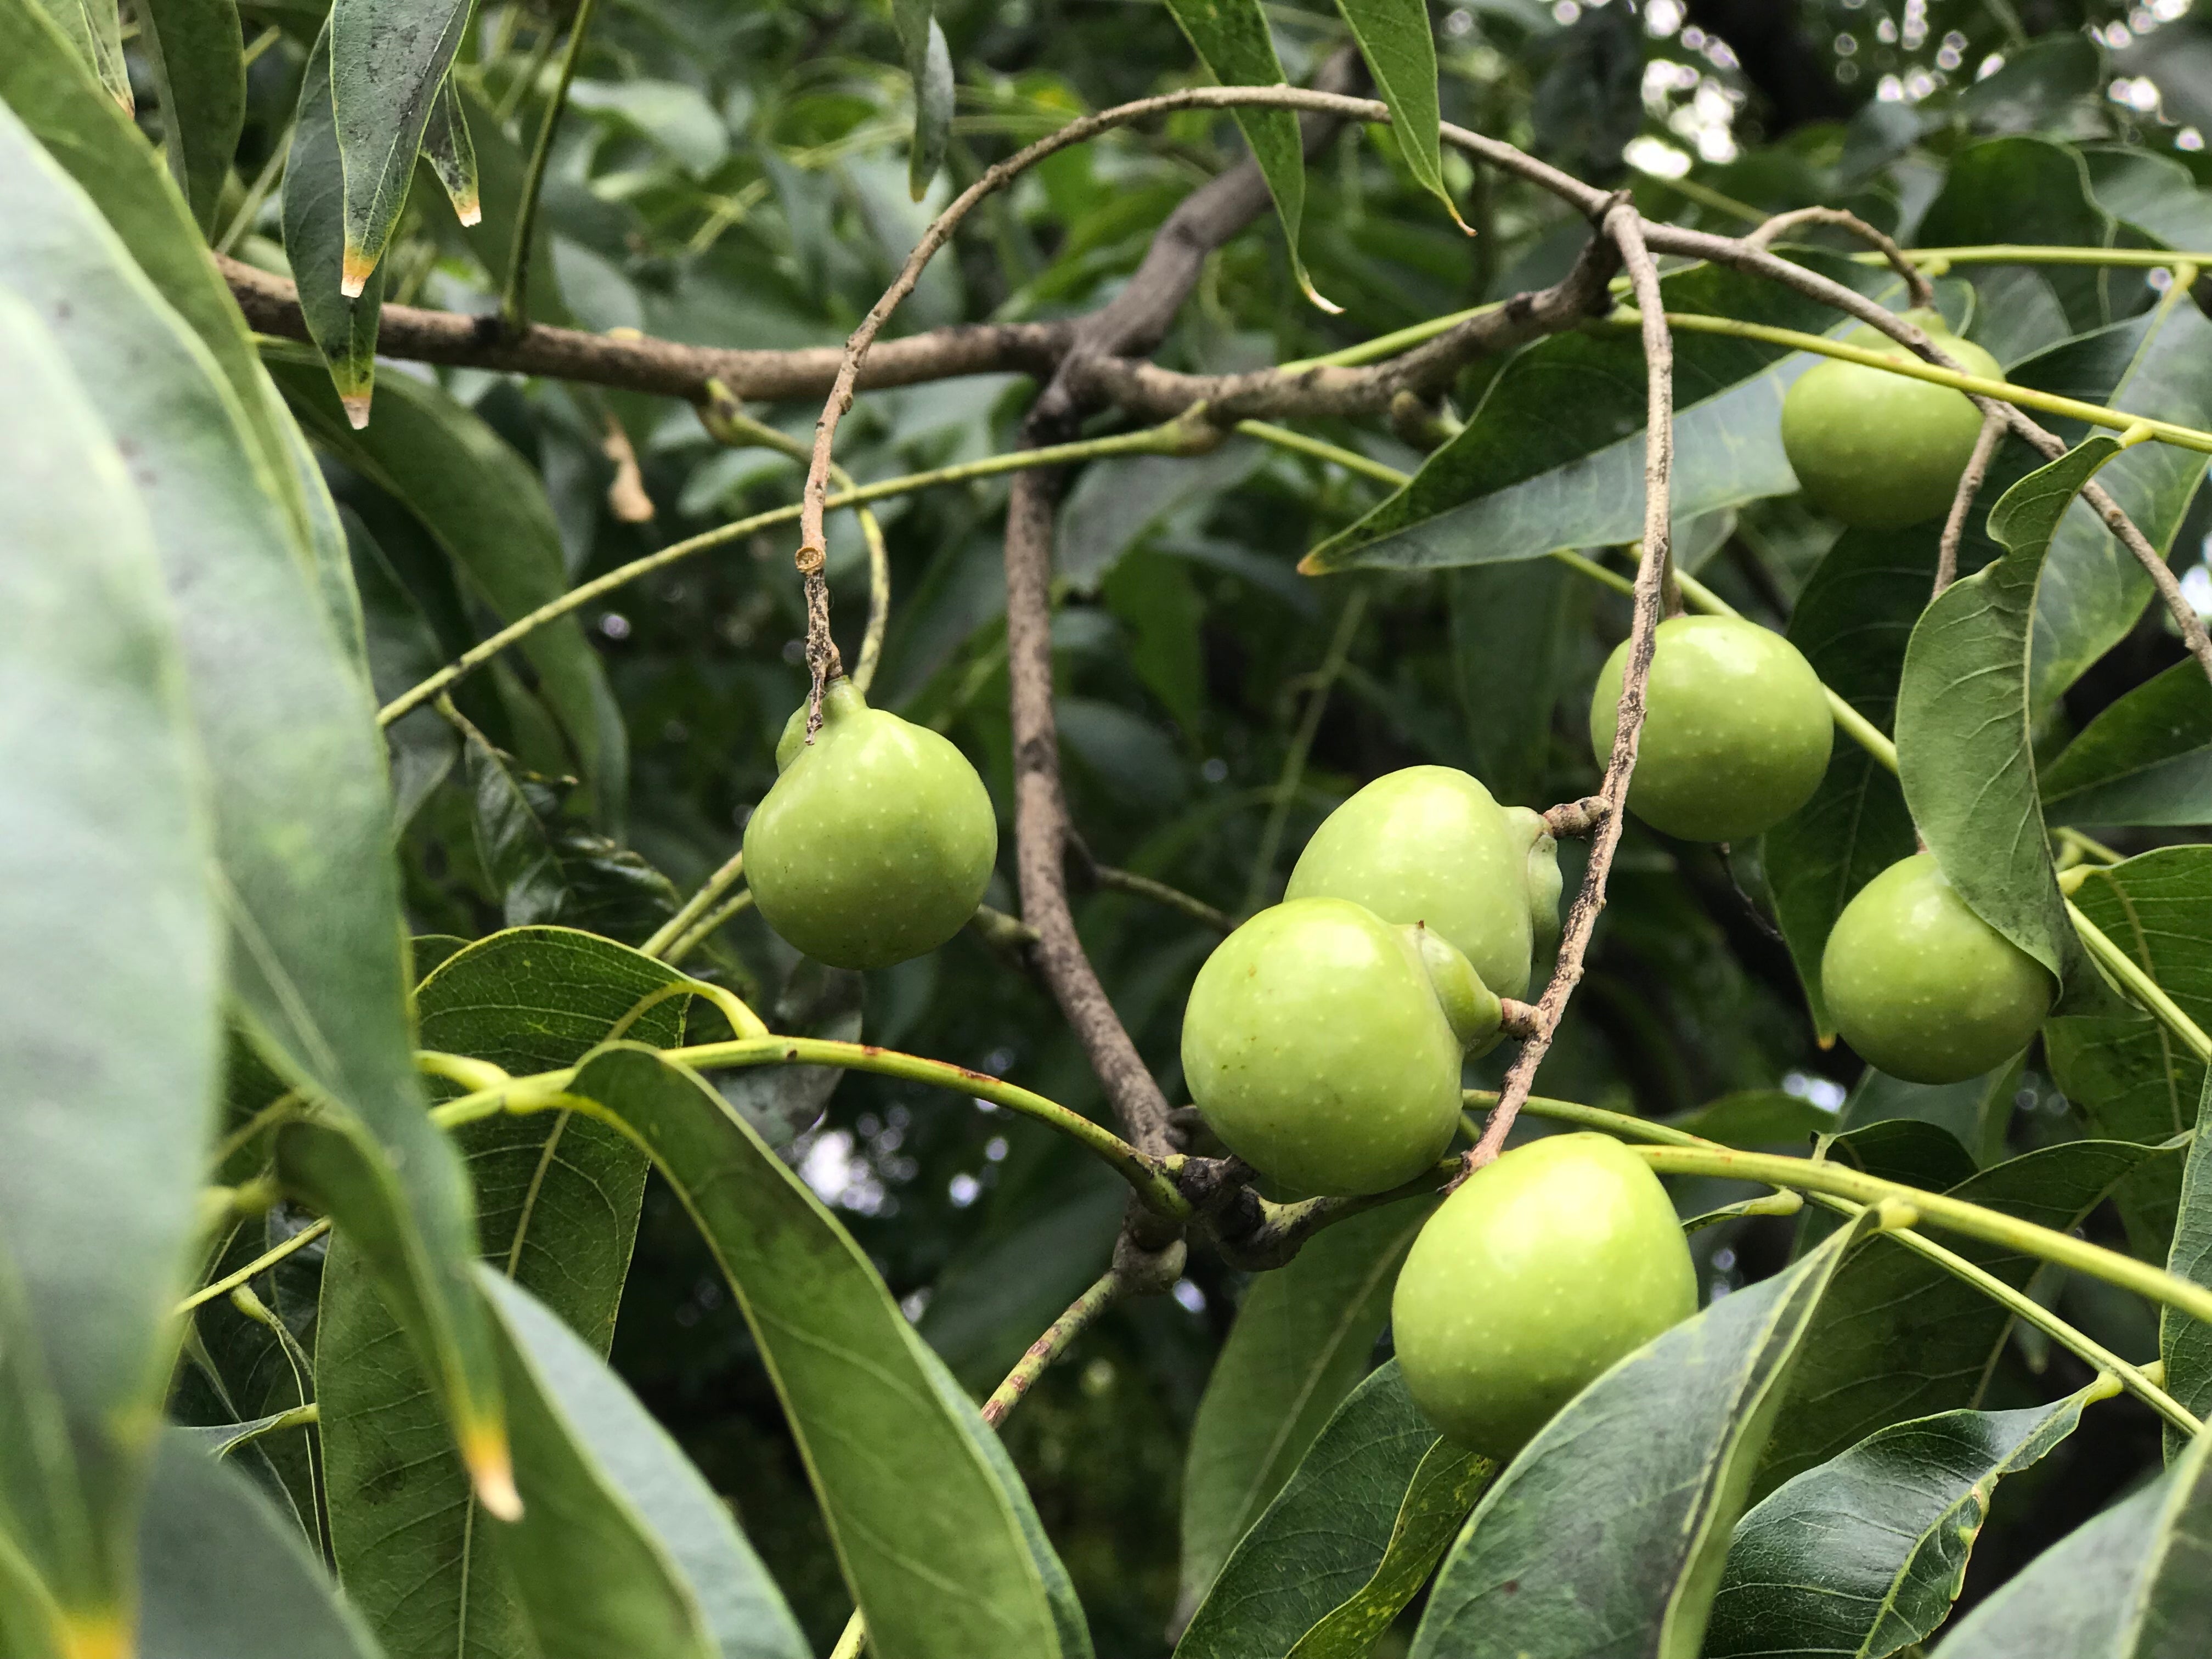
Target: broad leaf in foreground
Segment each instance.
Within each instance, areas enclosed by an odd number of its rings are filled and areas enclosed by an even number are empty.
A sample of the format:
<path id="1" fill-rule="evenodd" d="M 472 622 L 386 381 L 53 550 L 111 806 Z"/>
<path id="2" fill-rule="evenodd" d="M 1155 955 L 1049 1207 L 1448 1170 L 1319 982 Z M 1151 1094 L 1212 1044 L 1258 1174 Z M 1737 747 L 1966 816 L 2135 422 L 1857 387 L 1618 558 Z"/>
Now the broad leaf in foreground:
<path id="1" fill-rule="evenodd" d="M 2039 1461 L 2073 1432 L 2087 1405 L 2118 1391 L 2117 1382 L 2103 1378 L 2051 1405 L 2005 1412 L 1956 1411 L 1890 1426 L 1778 1489 L 1744 1516 L 1735 1528 L 1705 1649 L 1705 1659 L 1745 1659 L 1783 1651 L 1848 1655 L 1853 1659 L 1886 1659 L 1927 1637 L 1949 1613 L 1998 1480 Z"/>
<path id="2" fill-rule="evenodd" d="M 1339 1408 L 1280 1493 L 1242 1540 L 1190 1622 L 1175 1651 L 1182 1659 L 1362 1659 L 1419 1588 L 1461 1525 L 1497 1465 L 1446 1442 L 1413 1402 L 1394 1360 L 1372 1373 Z"/>
<path id="3" fill-rule="evenodd" d="M 1489 1489 L 1441 1569 L 1412 1648 L 1413 1659 L 1578 1659 L 1595 1654 L 1696 1655 L 1733 1527 L 1813 1317 L 1857 1230 L 1840 1231 L 1781 1275 L 1728 1296 L 1615 1364 L 1545 1426 Z"/>
<path id="4" fill-rule="evenodd" d="M 0 288 L 0 605 L 9 639 L 0 659 L 0 1558 L 15 1556 L 43 1579 L 67 1633 L 46 1631 L 38 1597 L 0 1565 L 0 1638 L 26 1651 L 127 1630 L 135 1516 L 174 1335 L 170 1310 L 185 1284 L 197 1241 L 202 1160 L 216 1121 L 220 1068 L 221 921 L 208 881 L 210 817 L 153 532 L 125 465 L 58 348 L 26 304 Z M 102 1194 L 97 1248 L 86 1248 L 87 1194 Z"/>

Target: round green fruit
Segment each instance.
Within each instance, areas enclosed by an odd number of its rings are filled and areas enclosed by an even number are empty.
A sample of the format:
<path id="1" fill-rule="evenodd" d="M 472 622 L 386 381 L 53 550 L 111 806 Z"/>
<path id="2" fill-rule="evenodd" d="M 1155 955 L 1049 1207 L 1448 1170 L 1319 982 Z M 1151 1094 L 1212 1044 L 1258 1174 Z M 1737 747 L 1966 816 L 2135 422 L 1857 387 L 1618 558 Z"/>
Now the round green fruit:
<path id="1" fill-rule="evenodd" d="M 1982 416 L 1966 395 L 1948 387 L 1898 375 L 1869 366 L 1828 357 L 1798 377 L 1785 396 L 1781 421 L 1782 445 L 1808 500 L 1819 509 L 1853 526 L 1893 530 L 1946 514 L 1978 434 Z M 2002 380 L 2002 369 L 1984 349 L 1954 335 L 1934 313 L 1916 310 L 1905 314 L 1969 374 Z M 1917 356 L 1870 327 L 1855 331 L 1844 342 L 1900 359 Z"/>
<path id="2" fill-rule="evenodd" d="M 1826 771 L 1833 735 L 1832 718 L 1818 675 L 1795 647 L 1772 631 L 1736 617 L 1676 617 L 1660 623 L 1647 686 L 1646 711 L 1627 803 L 1640 818 L 1668 835 L 1691 841 L 1735 842 L 1757 836 L 1794 812 L 1812 796 Z M 1589 717 L 1594 752 L 1601 769 L 1610 760 L 1629 647 L 1624 641 L 1600 672 Z"/>
<path id="3" fill-rule="evenodd" d="M 840 678 L 824 693 L 823 724 L 812 745 L 805 744 L 805 707 L 793 715 L 778 746 L 779 778 L 747 823 L 744 841 L 744 875 L 763 917 L 775 933 L 804 954 L 834 966 L 854 969 L 881 968 L 924 953 L 945 943 L 972 916 L 994 868 L 998 830 L 989 796 L 973 767 L 946 738 L 884 711 L 871 709 L 851 683 Z"/>
<path id="4" fill-rule="evenodd" d="M 1390 924 L 1422 923 L 1465 954 L 1485 985 L 1500 996 L 1522 997 L 1530 981 L 1532 939 L 1556 938 L 1559 884 L 1554 844 L 1540 816 L 1524 808 L 1502 808 L 1480 782 L 1462 770 L 1419 765 L 1380 777 L 1357 792 L 1323 822 L 1303 851 L 1286 888 L 1287 898 L 1335 897 L 1361 904 Z"/>
<path id="5" fill-rule="evenodd" d="M 1462 954 L 1427 929 L 1389 925 L 1361 905 L 1337 898 L 1297 898 L 1259 913 L 1218 945 L 1199 972 L 1186 1008 L 1181 1051 L 1191 1096 L 1224 1144 L 1287 1192 L 1346 1196 L 1386 1191 L 1418 1176 L 1443 1155 L 1460 1119 L 1462 1055 L 1468 1046 L 1496 1034 L 1500 1008 Z"/>
<path id="6" fill-rule="evenodd" d="M 1914 1083 L 1941 1084 L 1966 1080 L 2002 1065 L 2026 1046 L 2048 1012 L 2056 990 L 2051 975 L 1975 914 L 1943 876 L 1932 855 L 1923 853 L 1893 864 L 1863 888 L 1839 915 L 1826 946 L 1820 977 L 1824 999 L 1839 1032 L 1862 1058 L 1885 1073 Z"/>
<path id="7" fill-rule="evenodd" d="M 1508 1152 L 1473 1175 L 1449 1197 L 1417 1237 L 1395 1286 L 1392 1334 L 1404 1379 L 1415 1401 L 1443 1433 L 1468 1448 L 1501 1461 L 1510 1459 L 1563 1405 L 1620 1359 L 1697 1310 L 1697 1277 L 1671 1202 L 1650 1166 L 1613 1139 L 1592 1133 L 1549 1136 Z"/>

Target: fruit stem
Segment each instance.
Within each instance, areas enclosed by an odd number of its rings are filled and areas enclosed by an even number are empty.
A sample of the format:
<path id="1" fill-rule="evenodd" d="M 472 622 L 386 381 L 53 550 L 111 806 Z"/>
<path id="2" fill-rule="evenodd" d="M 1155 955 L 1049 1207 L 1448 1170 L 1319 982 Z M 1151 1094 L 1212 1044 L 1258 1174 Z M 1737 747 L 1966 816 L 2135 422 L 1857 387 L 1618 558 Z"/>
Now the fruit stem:
<path id="1" fill-rule="evenodd" d="M 678 910 L 638 949 L 646 956 L 659 957 L 712 906 L 720 896 L 741 878 L 743 868 L 743 848 L 725 862 Z"/>
<path id="2" fill-rule="evenodd" d="M 2212 1040 L 2137 963 L 2068 897 L 2065 901 L 2069 917 L 2090 954 L 2133 1000 L 2190 1049 L 2199 1063 L 2212 1063 Z"/>

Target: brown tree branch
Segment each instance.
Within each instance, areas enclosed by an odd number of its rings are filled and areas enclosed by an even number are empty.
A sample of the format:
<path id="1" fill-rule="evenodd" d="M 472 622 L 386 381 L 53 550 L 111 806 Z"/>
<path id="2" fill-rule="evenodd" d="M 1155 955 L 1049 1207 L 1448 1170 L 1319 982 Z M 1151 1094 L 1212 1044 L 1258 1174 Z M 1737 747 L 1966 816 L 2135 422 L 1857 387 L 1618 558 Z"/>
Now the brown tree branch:
<path id="1" fill-rule="evenodd" d="M 1970 512 L 2006 428 L 2002 417 L 1986 412 L 1969 459 L 1959 482 L 1939 540 L 1938 558 L 1931 596 L 1940 596 L 1956 578 L 1960 547 Z"/>
<path id="2" fill-rule="evenodd" d="M 1809 206 L 1777 215 L 1749 233 L 1743 240 L 1749 246 L 1764 250 L 1782 235 L 1802 224 L 1818 224 L 1845 230 L 1882 253 L 1893 270 L 1905 281 L 1911 306 L 1931 309 L 1935 304 L 1934 288 L 1926 273 L 1907 258 L 1893 238 L 1847 210 L 1822 206 Z"/>

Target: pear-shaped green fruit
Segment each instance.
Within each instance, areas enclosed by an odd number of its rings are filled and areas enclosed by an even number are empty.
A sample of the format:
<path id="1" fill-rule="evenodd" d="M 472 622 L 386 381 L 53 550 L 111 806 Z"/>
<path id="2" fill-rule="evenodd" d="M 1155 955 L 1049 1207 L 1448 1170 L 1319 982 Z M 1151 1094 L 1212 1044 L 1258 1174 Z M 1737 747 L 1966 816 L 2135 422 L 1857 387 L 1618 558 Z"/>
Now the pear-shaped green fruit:
<path id="1" fill-rule="evenodd" d="M 1410 768 L 1380 777 L 1357 792 L 1326 819 L 1304 848 L 1287 885 L 1287 898 L 1336 897 L 1361 904 L 1389 923 L 1422 923 L 1465 954 L 1486 987 L 1500 996 L 1522 997 L 1530 981 L 1532 939 L 1555 939 L 1559 884 L 1554 844 L 1540 816 L 1524 808 L 1502 808 L 1480 782 L 1463 771 L 1432 765 Z"/>
<path id="2" fill-rule="evenodd" d="M 811 747 L 805 743 L 805 708 L 793 715 L 777 749 L 781 776 L 748 821 L 744 839 L 744 875 L 763 917 L 775 932 L 805 955 L 838 968 L 881 968 L 924 953 L 945 943 L 973 915 L 996 860 L 997 824 L 988 793 L 972 766 L 950 740 L 885 711 L 871 709 L 851 683 L 840 678 L 824 693 L 823 725 Z"/>
<path id="3" fill-rule="evenodd" d="M 1697 1310 L 1697 1278 L 1671 1203 L 1650 1167 L 1613 1139 L 1592 1133 L 1549 1136 L 1508 1152 L 1462 1183 L 1420 1231 L 1399 1275 L 1392 1306 L 1393 1340 L 1406 1384 L 1425 1415 L 1454 1442 L 1500 1461 L 1509 1459 L 1567 1401 L 1615 1362 Z"/>
<path id="4" fill-rule="evenodd" d="M 1784 448 L 1807 499 L 1820 510 L 1851 526 L 1872 529 L 1896 529 L 1946 514 L 1978 437 L 1982 416 L 1966 395 L 1951 388 L 1828 357 L 1800 375 L 1785 396 L 1780 426 Z M 1934 312 L 1916 310 L 1905 314 L 1969 374 L 2002 380 L 2002 370 L 1984 349 L 1956 337 Z M 1845 336 L 1846 343 L 1901 359 L 1917 356 L 1869 326 Z"/>
<path id="5" fill-rule="evenodd" d="M 1977 916 L 1942 874 L 1932 855 L 1922 853 L 1892 865 L 1863 887 L 1838 916 L 1824 951 L 1821 982 L 1825 1001 L 1839 1032 L 1862 1058 L 1890 1075 L 1925 1085 L 1960 1082 L 2001 1066 L 2027 1045 L 2048 1012 L 2057 988 L 2048 970 Z"/>
<path id="6" fill-rule="evenodd" d="M 1413 1179 L 1443 1156 L 1460 1118 L 1462 1055 L 1468 1046 L 1496 1034 L 1500 1008 L 1460 952 L 1424 928 L 1391 926 L 1360 905 L 1333 897 L 1291 900 L 1253 916 L 1218 945 L 1200 969 L 1186 1008 L 1181 1050 L 1191 1095 L 1223 1143 L 1286 1191 L 1338 1195 L 1379 1193 Z"/>
<path id="7" fill-rule="evenodd" d="M 1809 800 L 1826 771 L 1833 735 L 1832 718 L 1818 675 L 1795 647 L 1778 634 L 1735 617 L 1676 617 L 1658 626 L 1628 805 L 1644 821 L 1669 835 L 1692 841 L 1734 842 L 1759 835 Z M 1601 769 L 1610 760 L 1628 651 L 1626 641 L 1608 659 L 1598 678 L 1589 718 L 1595 757 Z"/>

